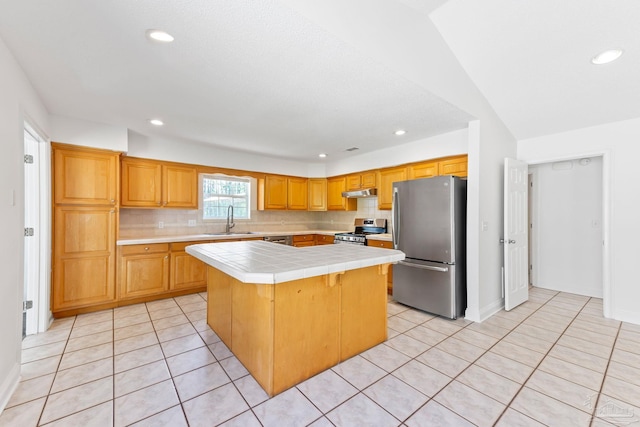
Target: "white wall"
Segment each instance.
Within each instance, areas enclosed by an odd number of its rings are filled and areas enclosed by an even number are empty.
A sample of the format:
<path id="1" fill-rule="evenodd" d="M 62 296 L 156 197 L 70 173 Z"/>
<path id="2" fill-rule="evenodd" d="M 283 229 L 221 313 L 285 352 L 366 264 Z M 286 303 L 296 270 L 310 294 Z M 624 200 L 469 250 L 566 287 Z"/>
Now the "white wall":
<path id="1" fill-rule="evenodd" d="M 52 141 L 75 145 L 84 146 L 109 150 L 126 152 L 128 144 L 127 129 L 123 127 L 118 127 L 96 122 L 72 118 L 56 115 L 51 115 L 50 120 L 51 127 L 50 134 L 50 138 Z"/>
<path id="2" fill-rule="evenodd" d="M 637 167 L 640 156 L 640 118 L 530 139 L 518 141 L 518 158 L 531 163 L 539 163 L 557 159 L 583 157 L 605 153 L 604 164 L 605 203 L 603 220 L 605 239 L 609 246 L 603 248 L 610 258 L 605 260 L 605 281 L 610 280 L 611 300 L 611 316 L 616 319 L 640 324 L 640 286 L 638 286 L 638 242 L 640 242 L 640 223 L 637 219 L 640 208 L 640 194 Z M 606 230 L 606 219 L 608 215 L 610 228 Z M 610 265 L 610 272 L 607 276 L 607 261 Z M 609 199 L 608 204 L 606 197 L 607 192 Z"/>
<path id="3" fill-rule="evenodd" d="M 23 275 L 23 247 L 24 207 L 23 140 L 24 124 L 25 118 L 46 133 L 49 127 L 47 110 L 2 40 L 0 39 L 0 107 L 0 141 L 2 152 L 0 159 L 0 233 L 2 237 L 0 245 L 0 269 L 2 276 L 0 283 L 0 350 L 0 411 L 4 407 L 19 377 L 21 350 Z"/>
<path id="4" fill-rule="evenodd" d="M 529 172 L 533 177 L 532 198 L 532 250 L 531 263 L 533 267 L 533 285 L 543 288 L 601 298 L 603 294 L 602 271 L 602 157 L 595 157 L 558 162 L 530 165 Z"/>

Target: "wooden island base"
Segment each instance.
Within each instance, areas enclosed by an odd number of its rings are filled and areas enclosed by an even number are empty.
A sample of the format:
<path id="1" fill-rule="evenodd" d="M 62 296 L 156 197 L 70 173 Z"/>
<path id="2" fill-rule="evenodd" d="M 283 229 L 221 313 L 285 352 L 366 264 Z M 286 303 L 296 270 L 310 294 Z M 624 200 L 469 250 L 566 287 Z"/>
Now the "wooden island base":
<path id="1" fill-rule="evenodd" d="M 349 358 L 386 340 L 387 334 L 387 278 L 389 263 L 374 266 L 274 284 L 259 284 L 243 283 L 213 267 L 208 267 L 208 299 L 207 322 L 269 395 L 273 396 Z"/>

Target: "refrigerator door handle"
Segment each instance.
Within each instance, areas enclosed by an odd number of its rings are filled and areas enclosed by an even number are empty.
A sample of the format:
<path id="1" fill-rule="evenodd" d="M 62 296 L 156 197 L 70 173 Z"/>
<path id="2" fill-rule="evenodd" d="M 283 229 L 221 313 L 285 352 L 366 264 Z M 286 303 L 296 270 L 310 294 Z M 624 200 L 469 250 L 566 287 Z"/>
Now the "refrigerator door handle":
<path id="1" fill-rule="evenodd" d="M 450 268 L 446 267 L 439 267 L 423 265 L 411 263 L 403 261 L 399 261 L 398 264 L 404 265 L 410 267 L 422 269 L 427 270 L 442 272 L 448 272 Z"/>
<path id="2" fill-rule="evenodd" d="M 392 219 L 391 217 L 392 225 L 392 237 L 394 249 L 398 249 L 399 239 L 399 211 L 400 207 L 399 202 L 399 195 L 397 187 L 393 187 L 392 200 Z"/>

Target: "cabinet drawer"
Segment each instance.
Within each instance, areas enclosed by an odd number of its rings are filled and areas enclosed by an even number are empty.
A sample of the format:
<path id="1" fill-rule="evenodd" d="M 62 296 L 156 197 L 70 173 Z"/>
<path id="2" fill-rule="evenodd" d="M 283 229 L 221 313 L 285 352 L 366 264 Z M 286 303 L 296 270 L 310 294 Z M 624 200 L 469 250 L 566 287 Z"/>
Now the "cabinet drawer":
<path id="1" fill-rule="evenodd" d="M 301 242 L 314 241 L 314 235 L 294 235 L 293 238 L 293 242 Z"/>
<path id="2" fill-rule="evenodd" d="M 333 244 L 334 242 L 334 236 L 330 235 L 317 235 L 316 234 L 315 239 L 317 245 L 328 244 Z"/>
<path id="3" fill-rule="evenodd" d="M 378 247 L 382 248 L 393 249 L 393 242 L 389 241 L 386 241 L 369 239 L 368 241 L 367 239 L 367 246 Z"/>
<path id="4" fill-rule="evenodd" d="M 199 244 L 203 244 L 210 243 L 209 241 L 194 241 L 192 242 L 183 242 L 171 243 L 171 251 L 173 252 L 184 251 L 187 246 Z"/>
<path id="5" fill-rule="evenodd" d="M 167 252 L 169 251 L 169 243 L 163 243 L 161 244 L 154 244 L 126 245 L 121 247 L 121 255 L 152 253 Z"/>

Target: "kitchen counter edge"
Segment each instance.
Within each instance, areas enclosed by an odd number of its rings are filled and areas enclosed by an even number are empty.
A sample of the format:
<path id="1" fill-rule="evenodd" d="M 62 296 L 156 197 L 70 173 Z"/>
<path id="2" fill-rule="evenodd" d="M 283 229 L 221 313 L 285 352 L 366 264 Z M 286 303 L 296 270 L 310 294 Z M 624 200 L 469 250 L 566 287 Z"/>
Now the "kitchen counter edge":
<path id="1" fill-rule="evenodd" d="M 316 234 L 333 236 L 337 233 L 345 232 L 345 230 L 300 230 L 298 231 L 285 231 L 263 232 L 240 233 L 230 235 L 222 234 L 202 234 L 184 235 L 129 238 L 122 238 L 117 240 L 116 245 L 121 246 L 143 244 L 168 243 L 173 243 L 197 241 L 221 241 L 233 239 L 251 238 L 254 237 L 260 238 L 268 236 L 299 235 Z"/>

